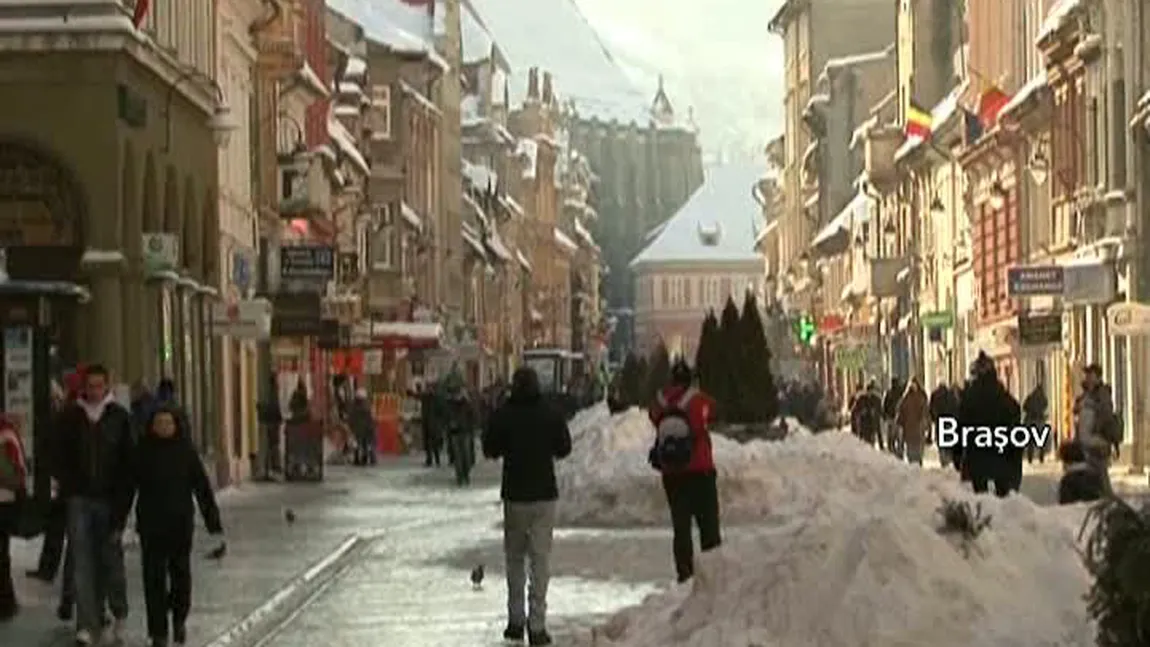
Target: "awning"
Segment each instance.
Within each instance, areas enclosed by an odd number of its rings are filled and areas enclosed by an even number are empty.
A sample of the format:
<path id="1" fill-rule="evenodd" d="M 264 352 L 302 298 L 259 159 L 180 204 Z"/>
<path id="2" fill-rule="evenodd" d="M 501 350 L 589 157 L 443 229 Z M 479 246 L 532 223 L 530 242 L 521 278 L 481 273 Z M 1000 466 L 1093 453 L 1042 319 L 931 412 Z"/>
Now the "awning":
<path id="1" fill-rule="evenodd" d="M 370 337 L 373 343 L 378 343 L 391 348 L 438 348 L 443 331 L 441 324 L 430 322 L 411 322 L 397 321 L 395 322 L 372 322 L 370 326 Z"/>
<path id="2" fill-rule="evenodd" d="M 47 281 L 14 279 L 2 278 L 0 282 L 0 294 L 9 295 L 50 296 L 72 298 L 82 303 L 86 303 L 90 298 L 90 292 L 83 286 L 72 282 L 62 281 Z"/>

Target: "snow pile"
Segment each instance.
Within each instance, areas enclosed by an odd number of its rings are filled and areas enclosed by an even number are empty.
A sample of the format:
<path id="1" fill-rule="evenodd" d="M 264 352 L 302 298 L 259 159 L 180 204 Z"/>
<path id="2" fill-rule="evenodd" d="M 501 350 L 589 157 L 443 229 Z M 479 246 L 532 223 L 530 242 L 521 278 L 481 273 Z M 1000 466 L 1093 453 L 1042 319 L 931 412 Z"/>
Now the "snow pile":
<path id="1" fill-rule="evenodd" d="M 740 445 L 715 437 L 724 521 L 758 522 L 753 530 L 735 534 L 720 549 L 698 557 L 696 579 L 615 616 L 585 644 L 597 647 L 847 647 L 876 646 L 989 647 L 1076 646 L 1093 644 L 1093 630 L 1083 598 L 1090 582 L 1075 547 L 1082 509 L 1041 508 L 1024 498 L 975 497 L 947 471 L 925 471 L 902 464 L 844 434 L 831 432 L 776 441 Z M 666 522 L 667 515 L 657 476 L 644 461 L 653 432 L 642 411 L 632 410 L 609 419 L 589 411 L 573 427 L 576 451 L 561 471 L 561 512 L 566 522 L 609 524 Z M 938 532 L 941 499 L 979 500 L 993 521 L 971 544 Z"/>

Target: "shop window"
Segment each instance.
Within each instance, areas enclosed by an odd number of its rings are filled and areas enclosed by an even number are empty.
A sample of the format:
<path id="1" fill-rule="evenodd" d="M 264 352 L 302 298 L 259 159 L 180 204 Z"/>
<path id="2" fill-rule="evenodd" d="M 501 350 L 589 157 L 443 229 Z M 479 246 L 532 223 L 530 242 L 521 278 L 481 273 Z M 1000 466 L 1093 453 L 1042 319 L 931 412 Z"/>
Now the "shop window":
<path id="1" fill-rule="evenodd" d="M 367 127 L 372 133 L 373 137 L 383 139 L 391 139 L 392 133 L 391 88 L 387 85 L 374 85 L 371 90 L 371 108 L 367 116 Z"/>

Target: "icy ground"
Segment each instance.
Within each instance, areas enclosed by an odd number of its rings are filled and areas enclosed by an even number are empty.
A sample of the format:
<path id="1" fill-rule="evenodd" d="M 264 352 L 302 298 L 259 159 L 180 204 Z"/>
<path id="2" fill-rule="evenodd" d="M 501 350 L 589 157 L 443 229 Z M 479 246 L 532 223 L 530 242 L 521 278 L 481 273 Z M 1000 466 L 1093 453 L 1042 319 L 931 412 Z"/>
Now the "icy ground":
<path id="1" fill-rule="evenodd" d="M 619 613 L 587 640 L 587 645 L 641 647 L 866 647 L 870 646 L 995 647 L 1079 646 L 1092 644 L 1093 631 L 1083 600 L 1089 580 L 1076 551 L 1082 508 L 1042 508 L 1023 497 L 975 497 L 947 471 L 925 471 L 898 462 L 842 433 L 823 433 L 771 443 L 736 444 L 716 436 L 715 442 L 724 524 L 751 524 L 756 528 L 702 558 L 694 582 L 651 597 L 639 607 Z M 644 460 L 653 432 L 642 411 L 632 410 L 611 418 L 602 406 L 581 413 L 572 424 L 576 451 L 559 469 L 563 523 L 612 526 L 666 524 L 667 515 L 659 481 Z M 969 544 L 939 533 L 938 507 L 944 497 L 981 503 L 993 522 L 981 536 Z"/>

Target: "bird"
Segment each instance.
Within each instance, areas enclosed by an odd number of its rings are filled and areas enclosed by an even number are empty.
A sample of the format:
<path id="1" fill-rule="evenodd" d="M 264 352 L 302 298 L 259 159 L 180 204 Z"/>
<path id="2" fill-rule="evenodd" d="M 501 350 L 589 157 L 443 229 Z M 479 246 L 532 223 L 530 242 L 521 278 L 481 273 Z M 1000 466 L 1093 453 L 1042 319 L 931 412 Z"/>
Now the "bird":
<path id="1" fill-rule="evenodd" d="M 221 560 L 226 554 L 227 550 L 226 543 L 221 541 L 218 546 L 214 548 L 207 554 L 207 558 L 213 560 Z"/>
<path id="2" fill-rule="evenodd" d="M 482 583 L 485 575 L 484 566 L 481 564 L 472 569 L 470 575 L 470 579 L 474 589 L 478 590 L 482 587 Z"/>
<path id="3" fill-rule="evenodd" d="M 294 524 L 297 519 L 296 515 L 293 510 L 289 509 L 285 509 L 284 513 L 284 517 L 285 521 L 289 524 Z"/>

